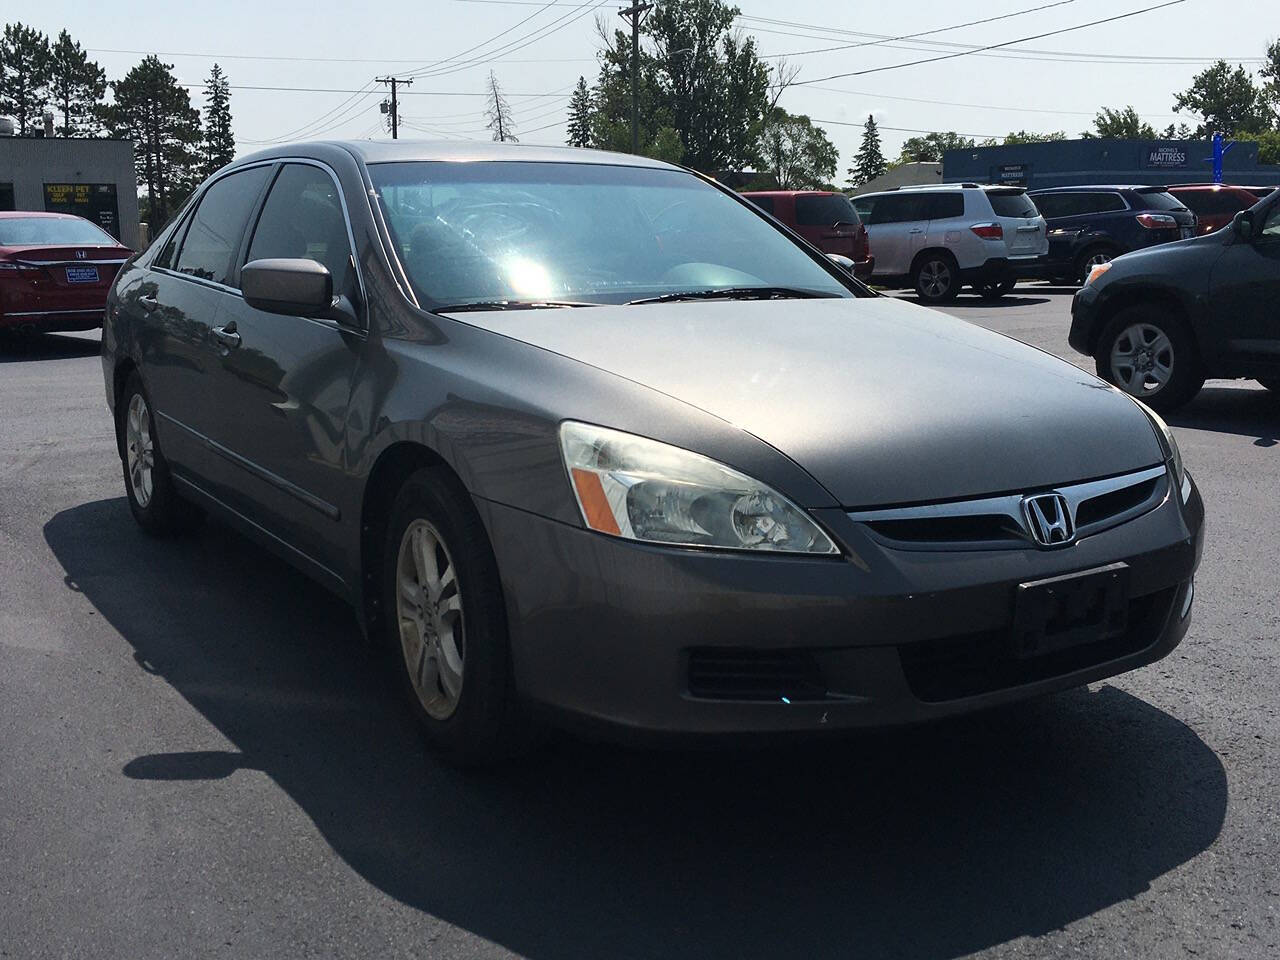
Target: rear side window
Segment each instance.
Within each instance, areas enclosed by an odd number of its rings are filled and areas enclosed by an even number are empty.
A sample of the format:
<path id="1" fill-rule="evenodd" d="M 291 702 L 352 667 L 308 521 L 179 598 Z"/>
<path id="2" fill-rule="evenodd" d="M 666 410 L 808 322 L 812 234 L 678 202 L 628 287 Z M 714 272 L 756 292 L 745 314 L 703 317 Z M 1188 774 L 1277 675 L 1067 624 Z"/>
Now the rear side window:
<path id="1" fill-rule="evenodd" d="M 1136 191 L 1138 209 L 1153 210 L 1176 210 L 1185 209 L 1184 204 L 1174 196 L 1164 191 Z"/>
<path id="2" fill-rule="evenodd" d="M 924 217 L 934 220 L 957 218 L 963 216 L 965 206 L 963 193 L 937 193 L 922 196 L 924 202 Z"/>
<path id="3" fill-rule="evenodd" d="M 749 196 L 745 198 L 769 215 L 775 215 L 775 203 L 773 197 L 761 196 Z"/>
<path id="4" fill-rule="evenodd" d="M 872 225 L 916 221 L 928 218 L 925 209 L 925 197 L 918 194 L 890 194 L 876 198 L 874 206 L 866 222 Z"/>
<path id="5" fill-rule="evenodd" d="M 986 194 L 996 216 L 1002 217 L 1023 218 L 1031 218 L 1038 215 L 1036 207 L 1027 196 L 1025 192 L 1001 192 L 991 191 Z"/>
<path id="6" fill-rule="evenodd" d="M 1199 215 L 1211 215 L 1232 214 L 1251 205 L 1243 200 L 1234 192 L 1221 190 L 1188 190 L 1172 195 L 1193 212 Z"/>
<path id="7" fill-rule="evenodd" d="M 214 183 L 205 193 L 200 202 L 182 245 L 176 264 L 178 272 L 231 286 L 235 258 L 250 215 L 270 171 L 270 167 L 262 166 L 229 175 Z"/>
<path id="8" fill-rule="evenodd" d="M 351 272 L 352 255 L 341 200 L 334 182 L 327 172 L 318 167 L 295 163 L 284 166 L 271 189 L 249 246 L 247 260 L 275 258 L 310 259 L 323 265 L 330 271 L 335 294 L 346 291 Z"/>
<path id="9" fill-rule="evenodd" d="M 859 224 L 859 217 L 850 199 L 842 194 L 804 196 L 797 196 L 795 202 L 797 224 L 804 226 L 831 226 L 837 223 Z"/>

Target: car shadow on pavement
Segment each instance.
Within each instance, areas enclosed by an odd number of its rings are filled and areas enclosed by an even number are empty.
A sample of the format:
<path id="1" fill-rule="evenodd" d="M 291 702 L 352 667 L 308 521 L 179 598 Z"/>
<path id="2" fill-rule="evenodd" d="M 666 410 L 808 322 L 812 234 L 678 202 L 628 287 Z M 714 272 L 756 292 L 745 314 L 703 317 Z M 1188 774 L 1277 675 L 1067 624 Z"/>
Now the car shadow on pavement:
<path id="1" fill-rule="evenodd" d="M 97 355 L 101 352 L 101 339 L 51 334 L 43 334 L 32 336 L 0 336 L 0 363 L 74 358 Z"/>
<path id="2" fill-rule="evenodd" d="M 1180 720 L 1114 687 L 1084 690 L 943 724 L 770 749 L 648 752 L 562 739 L 510 767 L 484 773 L 459 773 L 430 758 L 393 690 L 387 661 L 360 644 L 353 614 L 325 591 L 218 524 L 179 541 L 152 541 L 136 531 L 123 498 L 84 504 L 53 516 L 43 532 L 72 589 L 82 593 L 122 637 L 120 656 L 163 678 L 236 747 L 228 751 L 190 751 L 182 742 L 125 763 L 121 775 L 160 782 L 234 777 L 242 768 L 264 771 L 301 808 L 344 861 L 387 896 L 533 958 L 746 957 L 954 957 L 1021 937 L 1045 934 L 1143 893 L 1154 880 L 1207 849 L 1221 830 L 1227 802 L 1226 776 L 1218 757 Z M 244 890 L 281 880 L 245 876 Z"/>
<path id="3" fill-rule="evenodd" d="M 957 308 L 974 308 L 999 309 L 1030 306 L 1048 302 L 1048 298 L 1041 296 L 1032 297 L 1014 294 L 1005 296 L 995 300 L 990 300 L 977 296 L 962 294 L 955 299 L 941 304 L 933 304 L 927 303 L 913 294 L 900 297 L 908 302 L 924 306 L 934 306 L 948 309 Z"/>
<path id="4" fill-rule="evenodd" d="M 1247 382 L 1247 385 L 1206 385 L 1195 398 L 1185 406 L 1164 416 L 1167 421 L 1175 426 L 1255 438 L 1253 445 L 1266 448 L 1277 446 L 1280 441 L 1280 395 Z"/>

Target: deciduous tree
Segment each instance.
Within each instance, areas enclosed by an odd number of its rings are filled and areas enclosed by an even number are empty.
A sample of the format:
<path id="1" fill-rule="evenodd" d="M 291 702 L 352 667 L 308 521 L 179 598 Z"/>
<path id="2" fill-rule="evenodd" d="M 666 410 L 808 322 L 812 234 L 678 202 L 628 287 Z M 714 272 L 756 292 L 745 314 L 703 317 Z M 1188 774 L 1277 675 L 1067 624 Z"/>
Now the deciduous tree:
<path id="1" fill-rule="evenodd" d="M 814 125 L 808 116 L 791 114 L 779 107 L 774 107 L 765 126 L 760 151 L 764 160 L 764 168 L 772 174 L 778 189 L 788 190 L 821 189 L 829 186 L 837 168 L 840 153 L 821 128 Z"/>
<path id="2" fill-rule="evenodd" d="M 1219 60 L 1193 77 L 1190 87 L 1174 96 L 1174 109 L 1179 112 L 1189 111 L 1199 116 L 1200 121 L 1195 131 L 1195 136 L 1209 136 L 1215 133 L 1232 134 L 1238 130 L 1267 129 L 1272 125 L 1275 114 L 1263 91 L 1256 86 L 1251 73 L 1239 65 L 1233 68 L 1224 60 Z"/>
<path id="3" fill-rule="evenodd" d="M 1093 130 L 1082 132 L 1081 136 L 1085 138 L 1150 139 L 1155 139 L 1157 135 L 1155 129 L 1138 115 L 1134 107 L 1128 105 L 1120 109 L 1103 108 L 1096 114 Z"/>
<path id="4" fill-rule="evenodd" d="M 487 121 L 486 126 L 492 133 L 492 140 L 502 142 L 518 142 L 515 132 L 515 124 L 510 107 L 502 93 L 494 72 L 490 70 L 486 86 L 487 104 L 485 114 Z"/>
<path id="5" fill-rule="evenodd" d="M 930 133 L 926 135 L 907 138 L 902 145 L 898 159 L 898 163 L 917 162 L 941 162 L 946 150 L 971 148 L 976 144 L 973 139 L 949 131 Z"/>

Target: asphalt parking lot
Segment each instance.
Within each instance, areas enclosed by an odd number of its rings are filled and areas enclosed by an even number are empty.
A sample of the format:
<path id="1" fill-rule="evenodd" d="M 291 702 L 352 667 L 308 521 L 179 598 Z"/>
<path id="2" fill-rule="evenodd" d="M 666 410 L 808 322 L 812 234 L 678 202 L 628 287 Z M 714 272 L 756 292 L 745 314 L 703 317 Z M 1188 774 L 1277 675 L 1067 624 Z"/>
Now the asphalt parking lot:
<path id="1" fill-rule="evenodd" d="M 1207 506 L 1208 530 L 1191 635 L 1168 660 L 1103 684 L 956 722 L 800 746 L 720 753 L 642 752 L 563 739 L 504 771 L 461 775 L 427 756 L 380 660 L 359 643 L 353 614 L 317 586 L 215 523 L 185 541 L 157 542 L 142 536 L 129 516 L 103 396 L 96 334 L 51 336 L 0 354 L 0 957 L 328 956 L 602 958 L 681 957 L 1276 957 L 1280 951 L 1280 399 L 1251 383 L 1213 381 L 1172 423 Z M 998 305 L 964 296 L 946 311 L 1090 366 L 1066 347 L 1069 290 L 1023 285 Z"/>

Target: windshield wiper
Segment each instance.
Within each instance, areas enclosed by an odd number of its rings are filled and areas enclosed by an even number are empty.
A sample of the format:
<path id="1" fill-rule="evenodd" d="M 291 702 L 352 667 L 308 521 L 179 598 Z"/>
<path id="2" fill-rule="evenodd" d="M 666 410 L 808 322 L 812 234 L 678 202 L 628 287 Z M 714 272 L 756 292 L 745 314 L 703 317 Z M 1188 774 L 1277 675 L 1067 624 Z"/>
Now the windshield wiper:
<path id="1" fill-rule="evenodd" d="M 439 313 L 451 313 L 472 311 L 501 310 L 522 310 L 600 306 L 596 303 L 561 300 L 514 300 L 501 299 L 497 300 L 466 302 L 457 304 L 432 307 L 430 312 Z"/>
<path id="2" fill-rule="evenodd" d="M 795 288 L 776 286 L 763 286 L 753 287 L 743 286 L 668 293 L 658 296 L 629 301 L 628 305 L 638 305 L 698 300 L 727 299 L 738 300 L 800 299 L 813 298 L 831 298 L 838 295 Z"/>

